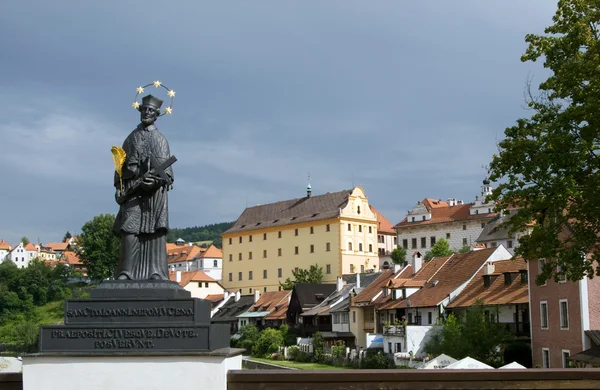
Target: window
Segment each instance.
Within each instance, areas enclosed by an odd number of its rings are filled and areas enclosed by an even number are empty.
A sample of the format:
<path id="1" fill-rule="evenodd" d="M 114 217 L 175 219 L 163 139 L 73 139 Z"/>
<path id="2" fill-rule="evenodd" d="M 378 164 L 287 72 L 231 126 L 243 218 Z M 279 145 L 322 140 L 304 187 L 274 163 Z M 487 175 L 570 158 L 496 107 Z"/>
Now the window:
<path id="1" fill-rule="evenodd" d="M 299 248 L 297 245 L 295 248 L 295 255 L 298 255 L 299 253 Z"/>
<path id="2" fill-rule="evenodd" d="M 218 267 L 218 260 L 213 260 L 213 267 Z"/>
<path id="3" fill-rule="evenodd" d="M 232 254 L 229 254 L 229 260 L 231 263 L 232 259 Z"/>
<path id="4" fill-rule="evenodd" d="M 426 220 L 426 216 L 422 216 L 422 221 L 425 221 Z"/>
<path id="5" fill-rule="evenodd" d="M 485 223 L 481 223 L 481 228 L 484 228 L 485 227 Z"/>
<path id="6" fill-rule="evenodd" d="M 491 245 L 491 247 L 496 247 L 497 245 L 497 243 L 496 242 L 492 242 Z"/>
<path id="7" fill-rule="evenodd" d="M 413 313 L 408 313 L 408 324 L 413 324 Z"/>
<path id="8" fill-rule="evenodd" d="M 263 292 L 267 292 L 267 287 L 264 287 Z"/>
<path id="9" fill-rule="evenodd" d="M 209 287 L 209 283 L 207 282 L 205 282 L 205 287 L 208 288 Z"/>
<path id="10" fill-rule="evenodd" d="M 267 249 L 263 250 L 263 258 L 266 258 L 267 256 L 267 250 L 265 250 Z"/>
<path id="11" fill-rule="evenodd" d="M 263 233 L 263 240 L 267 240 L 267 233 Z"/>
<path id="12" fill-rule="evenodd" d="M 569 368 L 570 366 L 568 359 L 570 356 L 570 350 L 564 350 L 563 348 L 562 353 L 562 367 L 565 368 Z"/>
<path id="13" fill-rule="evenodd" d="M 398 245 L 397 244 L 397 237 L 393 237 L 394 246 Z"/>
<path id="14" fill-rule="evenodd" d="M 373 248 L 372 244 L 369 244 L 369 253 L 372 253 L 373 252 Z"/>
<path id="15" fill-rule="evenodd" d="M 421 237 L 421 248 L 426 248 L 426 237 Z"/>
<path id="16" fill-rule="evenodd" d="M 430 312 L 432 311 L 428 312 L 428 324 L 431 325 L 432 323 L 432 312 Z"/>
<path id="17" fill-rule="evenodd" d="M 563 330 L 568 330 L 569 326 L 568 305 L 568 301 L 565 299 L 561 299 L 560 301 L 559 299 L 560 319 L 560 328 Z"/>
<path id="18" fill-rule="evenodd" d="M 296 227 L 295 232 L 295 236 L 298 236 L 298 230 Z"/>
<path id="19" fill-rule="evenodd" d="M 314 253 L 314 246 L 312 243 L 310 246 L 310 253 Z"/>
<path id="20" fill-rule="evenodd" d="M 359 252 L 363 252 L 363 244 L 361 243 L 359 243 Z"/>
<path id="21" fill-rule="evenodd" d="M 282 276 L 282 270 L 280 267 L 278 270 L 278 277 L 281 278 Z"/>
<path id="22" fill-rule="evenodd" d="M 357 206 L 357 214 L 359 214 L 360 216 L 361 212 L 360 206 Z"/>
<path id="23" fill-rule="evenodd" d="M 252 257 L 252 252 L 249 252 L 248 259 L 251 260 L 252 260 L 253 256 Z"/>
<path id="24" fill-rule="evenodd" d="M 347 229 L 348 231 L 352 231 L 352 225 L 351 224 L 347 224 Z"/>
<path id="25" fill-rule="evenodd" d="M 231 283 L 232 279 L 232 273 L 229 273 L 229 280 Z"/>
<path id="26" fill-rule="evenodd" d="M 464 230 L 468 229 L 467 228 L 466 224 L 463 224 L 462 229 Z"/>
<path id="27" fill-rule="evenodd" d="M 364 271 L 364 265 L 359 266 L 361 267 L 361 273 L 364 273 L 365 269 Z"/>
<path id="28" fill-rule="evenodd" d="M 352 251 L 353 249 L 352 248 L 352 244 L 350 241 L 348 244 L 348 251 Z"/>
<path id="29" fill-rule="evenodd" d="M 314 227 L 311 226 L 310 229 L 310 234 L 314 234 Z"/>
<path id="30" fill-rule="evenodd" d="M 251 235 L 249 235 L 249 242 L 252 242 L 253 240 L 253 236 Z"/>
<path id="31" fill-rule="evenodd" d="M 242 253 L 239 253 L 238 256 L 238 260 L 241 261 L 242 259 Z"/>
<path id="32" fill-rule="evenodd" d="M 362 225 L 358 225 L 358 231 L 361 232 L 362 232 Z"/>
<path id="33" fill-rule="evenodd" d="M 242 238 L 240 235 L 239 239 L 239 243 L 242 243 Z"/>
<path id="34" fill-rule="evenodd" d="M 241 281 L 242 279 L 242 272 L 239 272 L 238 275 L 238 280 Z"/>
<path id="35" fill-rule="evenodd" d="M 330 224 L 327 224 L 326 227 L 326 232 L 329 232 L 330 230 Z"/>
<path id="36" fill-rule="evenodd" d="M 280 231 L 278 231 L 278 238 L 282 238 L 282 232 Z"/>
<path id="37" fill-rule="evenodd" d="M 282 255 L 282 249 L 280 248 L 278 248 L 278 256 L 281 257 Z"/>
<path id="38" fill-rule="evenodd" d="M 332 265 L 328 264 L 326 266 L 326 272 L 327 274 L 331 274 L 331 266 Z"/>
<path id="39" fill-rule="evenodd" d="M 432 247 L 434 246 L 436 242 L 436 238 L 435 236 L 431 236 L 430 239 L 430 246 Z"/>
<path id="40" fill-rule="evenodd" d="M 330 243 L 328 243 L 330 242 L 326 243 L 326 251 L 330 251 Z"/>
<path id="41" fill-rule="evenodd" d="M 557 266 L 557 273 L 558 283 L 565 283 L 567 279 L 566 280 L 566 275 L 562 274 L 560 274 L 562 270 L 561 266 Z"/>
<path id="42" fill-rule="evenodd" d="M 450 233 L 446 233 L 446 239 L 450 239 L 451 235 Z"/>
<path id="43" fill-rule="evenodd" d="M 232 238 L 229 238 L 229 243 L 231 246 L 232 242 Z"/>
<path id="44" fill-rule="evenodd" d="M 355 323 L 356 323 L 356 311 L 353 311 L 352 314 L 353 319 L 352 322 Z"/>
<path id="45" fill-rule="evenodd" d="M 543 271 L 546 263 L 545 259 L 539 259 L 538 262 L 538 274 L 541 274 Z M 546 286 L 547 284 L 547 282 L 542 285 L 540 286 Z"/>
<path id="46" fill-rule="evenodd" d="M 369 226 L 368 229 L 368 233 L 371 234 L 372 234 L 372 226 Z"/>
<path id="47" fill-rule="evenodd" d="M 414 216 L 411 218 L 411 222 L 415 222 L 415 218 Z"/>
<path id="48" fill-rule="evenodd" d="M 550 356 L 549 349 L 547 348 L 542 348 L 542 368 L 550 368 Z"/>
<path id="49" fill-rule="evenodd" d="M 463 244 L 463 246 L 467 246 L 468 245 L 467 238 L 463 238 L 462 242 Z"/>
<path id="50" fill-rule="evenodd" d="M 355 267 L 352 263 L 350 266 L 350 273 L 355 273 Z"/>
<path id="51" fill-rule="evenodd" d="M 479 214 L 479 210 L 475 210 L 475 214 L 478 215 Z"/>
<path id="52" fill-rule="evenodd" d="M 404 249 L 408 249 L 408 241 L 407 239 L 403 239 L 403 245 L 402 245 Z"/>
<path id="53" fill-rule="evenodd" d="M 263 279 L 266 279 L 267 277 L 267 270 L 263 270 Z"/>
<path id="54" fill-rule="evenodd" d="M 507 248 L 513 248 L 513 242 L 512 240 L 508 240 L 507 243 Z"/>
<path id="55" fill-rule="evenodd" d="M 547 301 L 542 301 L 544 302 L 540 302 L 540 312 L 541 328 L 544 329 L 548 329 L 548 320 Z"/>
<path id="56" fill-rule="evenodd" d="M 333 316 L 333 323 L 335 324 L 339 324 L 340 322 L 340 313 L 334 313 Z"/>
<path id="57" fill-rule="evenodd" d="M 416 238 L 412 238 L 411 243 L 411 247 L 412 249 L 416 249 L 417 247 L 417 240 Z"/>
<path id="58" fill-rule="evenodd" d="M 253 271 L 249 271 L 249 280 L 252 280 L 253 278 Z"/>
<path id="59" fill-rule="evenodd" d="M 251 295 L 253 291 L 252 288 L 249 288 L 249 292 Z"/>
<path id="60" fill-rule="evenodd" d="M 341 315 L 341 323 L 344 324 L 348 324 L 349 322 L 349 313 L 347 312 L 342 312 Z"/>

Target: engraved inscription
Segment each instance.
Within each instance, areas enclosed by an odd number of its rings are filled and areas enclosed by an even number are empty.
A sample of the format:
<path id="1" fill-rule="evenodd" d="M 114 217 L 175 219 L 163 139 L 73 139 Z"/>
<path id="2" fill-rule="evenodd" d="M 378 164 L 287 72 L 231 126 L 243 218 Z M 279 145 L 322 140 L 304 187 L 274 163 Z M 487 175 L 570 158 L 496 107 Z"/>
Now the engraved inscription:
<path id="1" fill-rule="evenodd" d="M 50 334 L 52 339 L 69 339 L 73 340 L 82 339 L 90 339 L 94 341 L 93 348 L 96 349 L 151 349 L 155 347 L 154 340 L 161 339 L 195 339 L 200 336 L 195 329 L 177 328 L 154 328 L 150 329 L 78 329 L 52 330 Z"/>
<path id="2" fill-rule="evenodd" d="M 170 317 L 188 317 L 193 316 L 194 312 L 192 308 L 186 308 L 166 307 L 137 308 L 132 307 L 120 308 L 95 308 L 87 307 L 79 309 L 66 309 L 66 316 L 70 318 L 89 317 Z"/>

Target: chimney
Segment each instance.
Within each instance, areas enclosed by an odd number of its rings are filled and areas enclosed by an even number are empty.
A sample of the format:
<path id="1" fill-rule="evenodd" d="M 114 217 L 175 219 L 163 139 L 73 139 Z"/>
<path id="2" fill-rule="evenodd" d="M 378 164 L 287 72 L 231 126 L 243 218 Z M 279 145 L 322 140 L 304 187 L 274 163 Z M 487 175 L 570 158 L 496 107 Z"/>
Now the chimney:
<path id="1" fill-rule="evenodd" d="M 495 269 L 495 267 L 493 263 L 491 262 L 489 262 L 484 265 L 484 275 L 491 275 L 494 273 Z"/>
<path id="2" fill-rule="evenodd" d="M 176 271 L 176 282 L 179 283 L 181 282 L 181 271 Z"/>
<path id="3" fill-rule="evenodd" d="M 456 204 L 456 199 L 454 198 L 448 198 L 447 202 L 449 206 L 455 206 Z"/>
<path id="4" fill-rule="evenodd" d="M 401 270 L 402 268 L 403 267 L 399 264 L 394 264 L 393 267 L 394 272 L 397 272 Z"/>
<path id="5" fill-rule="evenodd" d="M 343 286 L 343 281 L 341 277 L 338 277 L 337 280 L 336 287 L 336 291 L 340 292 Z"/>
<path id="6" fill-rule="evenodd" d="M 422 257 L 420 253 L 421 252 L 416 251 L 418 252 L 413 253 L 413 257 L 411 263 L 413 270 L 413 274 L 417 273 L 417 272 L 422 266 Z"/>
<path id="7" fill-rule="evenodd" d="M 260 296 L 260 291 L 257 289 L 255 289 L 254 294 L 254 303 L 255 303 L 259 300 Z"/>
<path id="8" fill-rule="evenodd" d="M 227 301 L 229 297 L 229 293 L 228 291 L 224 291 L 224 301 Z"/>
<path id="9" fill-rule="evenodd" d="M 193 244 L 194 243 L 190 242 L 188 244 L 189 247 L 193 246 Z"/>
<path id="10" fill-rule="evenodd" d="M 240 298 L 240 291 L 238 290 L 235 294 L 235 302 L 238 302 Z"/>
<path id="11" fill-rule="evenodd" d="M 361 286 L 360 273 L 356 273 L 356 281 L 355 286 L 356 288 L 360 288 Z"/>

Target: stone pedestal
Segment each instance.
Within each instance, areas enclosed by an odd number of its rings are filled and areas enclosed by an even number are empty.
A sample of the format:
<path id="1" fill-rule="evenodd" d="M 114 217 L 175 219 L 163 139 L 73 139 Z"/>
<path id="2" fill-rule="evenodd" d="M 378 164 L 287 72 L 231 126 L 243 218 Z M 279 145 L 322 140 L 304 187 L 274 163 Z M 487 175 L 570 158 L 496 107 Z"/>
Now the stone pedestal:
<path id="1" fill-rule="evenodd" d="M 242 350 L 226 349 L 205 353 L 171 353 L 135 355 L 128 354 L 100 354 L 93 356 L 89 354 L 45 353 L 26 356 L 23 361 L 23 390 L 29 390 L 139 390 L 164 390 L 168 389 L 187 390 L 209 389 L 222 390 L 227 389 L 227 370 L 241 370 Z"/>
<path id="2" fill-rule="evenodd" d="M 193 297 L 176 283 L 168 281 L 105 281 L 97 288 L 90 291 L 91 299 L 65 300 L 64 325 L 40 327 L 39 349 L 40 353 L 24 357 L 23 371 L 25 390 L 34 389 L 160 389 L 175 388 L 179 390 L 195 388 L 226 389 L 226 370 L 241 368 L 240 350 L 231 350 L 228 324 L 210 324 L 210 302 Z"/>

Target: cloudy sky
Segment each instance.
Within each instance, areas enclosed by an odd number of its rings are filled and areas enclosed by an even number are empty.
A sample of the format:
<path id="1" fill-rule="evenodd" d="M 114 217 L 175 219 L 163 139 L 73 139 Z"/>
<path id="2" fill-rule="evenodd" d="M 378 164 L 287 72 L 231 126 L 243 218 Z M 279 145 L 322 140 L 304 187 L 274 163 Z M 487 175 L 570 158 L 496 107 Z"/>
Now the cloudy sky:
<path id="1" fill-rule="evenodd" d="M 66 231 L 78 232 L 83 224 L 99 213 L 115 213 L 111 145 L 119 145 L 138 122 L 138 114 L 130 107 L 137 86 L 159 80 L 176 91 L 173 115 L 160 118 L 157 126 L 166 135 L 178 160 L 175 166 L 176 186 L 170 197 L 171 227 L 184 227 L 235 220 L 246 206 L 304 196 L 309 171 L 314 195 L 362 185 L 371 202 L 396 224 L 417 201 L 425 197 L 474 200 L 485 173 L 481 166 L 488 163 L 505 128 L 529 113 L 523 109 L 524 82 L 531 75 L 537 85 L 546 74 L 540 64 L 520 63 L 526 33 L 541 33 L 555 11 L 556 1 L 543 0 L 363 1 L 152 1 L 21 0 L 0 2 L 0 165 L 2 172 L 0 238 L 15 243 L 22 235 L 44 242 L 60 240 Z"/>

